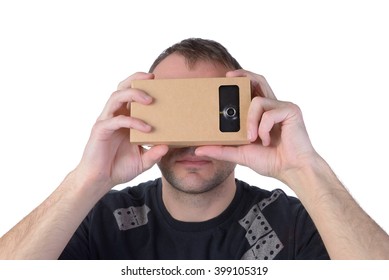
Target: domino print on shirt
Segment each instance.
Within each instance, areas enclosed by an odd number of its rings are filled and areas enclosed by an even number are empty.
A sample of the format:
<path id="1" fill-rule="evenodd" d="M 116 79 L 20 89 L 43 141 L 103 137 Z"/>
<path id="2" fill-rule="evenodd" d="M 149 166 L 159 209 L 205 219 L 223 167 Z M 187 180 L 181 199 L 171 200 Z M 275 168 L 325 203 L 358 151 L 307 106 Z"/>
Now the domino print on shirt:
<path id="1" fill-rule="evenodd" d="M 139 227 L 147 224 L 148 222 L 148 217 L 147 215 L 150 210 L 150 208 L 146 205 L 142 205 L 144 206 L 137 207 L 131 206 L 127 208 L 122 208 L 116 209 L 113 213 L 115 217 L 117 223 L 120 230 L 127 230 Z"/>
<path id="2" fill-rule="evenodd" d="M 281 250 L 284 246 L 274 231 L 261 211 L 262 210 L 278 198 L 281 191 L 276 190 L 271 197 L 263 200 L 253 206 L 245 216 L 238 223 L 247 231 L 245 236 L 248 242 L 251 247 L 242 257 L 242 259 L 260 259 L 264 260 L 269 259 L 273 259 Z"/>

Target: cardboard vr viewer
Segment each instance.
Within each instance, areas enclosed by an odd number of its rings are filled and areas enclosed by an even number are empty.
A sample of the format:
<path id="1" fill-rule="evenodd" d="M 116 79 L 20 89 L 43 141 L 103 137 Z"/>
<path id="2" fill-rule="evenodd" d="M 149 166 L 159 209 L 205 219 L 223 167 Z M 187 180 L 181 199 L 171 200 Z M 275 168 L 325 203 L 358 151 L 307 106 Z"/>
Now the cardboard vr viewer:
<path id="1" fill-rule="evenodd" d="M 152 132 L 145 133 L 134 129 L 130 129 L 130 143 L 150 146 L 158 144 L 166 144 L 170 146 L 179 146 L 224 145 L 240 145 L 250 143 L 247 139 L 247 130 L 246 126 L 248 109 L 251 101 L 251 90 L 249 77 L 237 77 L 235 78 L 206 78 L 138 80 L 133 81 L 131 87 L 143 90 L 153 98 L 153 102 L 147 106 L 135 102 L 131 102 L 130 111 L 131 116 L 142 120 L 152 126 Z"/>

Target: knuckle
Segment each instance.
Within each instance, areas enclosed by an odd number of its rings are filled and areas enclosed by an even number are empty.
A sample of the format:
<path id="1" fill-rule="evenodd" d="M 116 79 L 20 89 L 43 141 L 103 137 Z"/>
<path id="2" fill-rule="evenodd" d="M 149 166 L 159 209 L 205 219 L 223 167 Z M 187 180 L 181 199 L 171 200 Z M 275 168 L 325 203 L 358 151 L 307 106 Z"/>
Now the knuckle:
<path id="1" fill-rule="evenodd" d="M 261 105 L 263 101 L 263 97 L 259 96 L 255 96 L 252 100 L 252 104 L 255 106 L 261 106 Z"/>
<path id="2" fill-rule="evenodd" d="M 130 78 L 132 77 L 128 77 L 128 78 L 120 82 L 117 87 L 118 90 L 122 90 L 130 87 L 131 85 Z"/>
<path id="3" fill-rule="evenodd" d="M 301 108 L 296 104 L 291 102 L 286 102 L 287 105 L 289 109 L 290 110 L 294 113 L 300 115 L 302 114 Z"/>
<path id="4" fill-rule="evenodd" d="M 114 91 L 111 95 L 109 99 L 111 101 L 116 100 L 122 92 L 124 90 L 118 90 Z"/>
<path id="5" fill-rule="evenodd" d="M 101 131 L 103 125 L 103 121 L 101 120 L 97 120 L 93 126 L 92 127 L 92 134 L 95 134 L 99 132 L 100 131 Z"/>
<path id="6" fill-rule="evenodd" d="M 118 90 L 123 88 L 124 86 L 124 81 L 122 81 L 118 83 L 117 88 Z"/>
<path id="7" fill-rule="evenodd" d="M 267 80 L 266 80 L 265 76 L 264 76 L 260 74 L 256 74 L 256 78 L 255 78 L 258 83 L 258 84 L 263 86 L 263 85 L 267 84 Z"/>
<path id="8" fill-rule="evenodd" d="M 128 98 L 129 102 L 133 97 L 136 92 L 130 89 L 122 89 L 120 90 L 114 91 L 111 95 L 109 99 L 112 103 L 121 102 L 123 102 L 127 100 Z"/>
<path id="9" fill-rule="evenodd" d="M 274 124 L 273 113 L 273 111 L 268 111 L 263 113 L 261 119 L 258 130 L 260 134 L 261 133 L 268 133 L 271 128 Z"/>
<path id="10" fill-rule="evenodd" d="M 262 81 L 266 80 L 265 79 L 265 77 L 261 74 L 256 74 L 257 78 Z"/>
<path id="11" fill-rule="evenodd" d="M 263 113 L 261 118 L 261 122 L 267 122 L 271 120 L 272 116 L 272 111 L 267 111 Z"/>
<path id="12" fill-rule="evenodd" d="M 153 74 L 140 71 L 136 72 L 124 80 L 119 83 L 117 88 L 120 89 L 126 89 L 131 88 L 132 81 L 138 79 L 152 78 L 153 76 Z"/>
<path id="13" fill-rule="evenodd" d="M 147 75 L 148 73 L 140 71 L 135 72 L 132 76 L 131 74 L 131 77 L 136 77 L 142 75 Z"/>

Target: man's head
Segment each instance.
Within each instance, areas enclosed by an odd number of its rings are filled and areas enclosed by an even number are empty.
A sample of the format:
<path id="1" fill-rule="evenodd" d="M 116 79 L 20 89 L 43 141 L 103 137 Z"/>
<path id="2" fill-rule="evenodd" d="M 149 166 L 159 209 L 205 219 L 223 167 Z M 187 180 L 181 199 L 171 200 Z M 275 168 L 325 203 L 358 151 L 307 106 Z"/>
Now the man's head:
<path id="1" fill-rule="evenodd" d="M 222 65 L 231 70 L 243 69 L 242 68 L 235 58 L 231 55 L 225 47 L 216 41 L 198 38 L 190 38 L 177 43 L 163 51 L 153 63 L 149 71 L 151 74 L 159 63 L 163 60 L 170 55 L 174 53 L 178 54 L 184 57 L 189 68 L 193 67 L 197 61 L 205 61 Z"/>
<path id="2" fill-rule="evenodd" d="M 188 39 L 174 45 L 163 52 L 156 60 L 150 68 L 150 72 L 154 73 L 155 79 L 178 78 L 193 78 L 224 77 L 228 71 L 242 69 L 239 64 L 228 52 L 222 45 L 214 41 L 201 39 Z M 188 147 L 190 148 L 171 149 L 162 159 L 158 165 L 164 177 L 168 183 L 176 189 L 188 193 L 197 194 L 207 192 L 225 183 L 227 178 L 232 179 L 236 164 L 229 162 L 218 161 L 205 157 L 198 157 L 194 155 L 195 147 Z"/>

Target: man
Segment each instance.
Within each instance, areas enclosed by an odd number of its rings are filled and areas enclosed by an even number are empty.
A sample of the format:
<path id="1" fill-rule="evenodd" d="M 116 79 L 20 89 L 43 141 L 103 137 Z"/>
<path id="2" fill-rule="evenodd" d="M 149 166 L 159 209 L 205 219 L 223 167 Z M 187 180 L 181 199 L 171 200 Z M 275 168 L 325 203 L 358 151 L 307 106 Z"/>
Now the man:
<path id="1" fill-rule="evenodd" d="M 187 39 L 173 46 L 162 53 L 152 66 L 149 73 L 135 73 L 120 84 L 118 90 L 111 96 L 93 128 L 80 163 L 44 202 L 0 239 L 0 258 L 33 259 L 71 258 L 92 259 L 299 259 L 377 259 L 389 258 L 389 237 L 358 205 L 342 185 L 326 163 L 312 147 L 299 108 L 294 104 L 277 100 L 264 77 L 244 70 L 223 46 L 213 41 L 200 39 Z M 154 101 L 145 92 L 130 88 L 131 81 L 137 79 L 224 77 L 245 76 L 251 78 L 253 98 L 249 109 L 247 125 L 250 144 L 235 147 L 223 146 L 191 147 L 176 149 L 159 144 L 147 150 L 129 143 L 129 127 L 146 133 L 153 129 L 141 120 L 130 117 L 127 103 L 136 102 L 147 105 Z M 271 192 L 250 186 L 234 178 L 235 164 L 247 166 L 262 175 L 276 178 L 288 185 L 300 199 L 289 197 L 279 190 Z M 157 163 L 163 178 L 120 191 L 109 192 L 113 186 L 129 181 Z"/>

